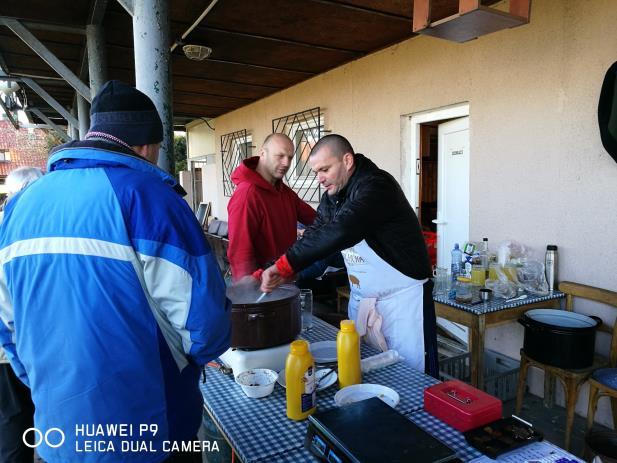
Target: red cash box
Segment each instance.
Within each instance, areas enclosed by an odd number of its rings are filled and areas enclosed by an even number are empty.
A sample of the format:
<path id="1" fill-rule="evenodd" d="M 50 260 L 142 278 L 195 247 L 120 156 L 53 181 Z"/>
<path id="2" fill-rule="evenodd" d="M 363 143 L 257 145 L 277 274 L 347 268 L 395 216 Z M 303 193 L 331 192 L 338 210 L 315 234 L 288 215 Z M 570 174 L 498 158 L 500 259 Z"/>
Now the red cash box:
<path id="1" fill-rule="evenodd" d="M 424 410 L 458 430 L 464 432 L 484 425 L 502 418 L 502 401 L 480 390 L 460 381 L 451 380 L 430 387 L 424 390 Z"/>

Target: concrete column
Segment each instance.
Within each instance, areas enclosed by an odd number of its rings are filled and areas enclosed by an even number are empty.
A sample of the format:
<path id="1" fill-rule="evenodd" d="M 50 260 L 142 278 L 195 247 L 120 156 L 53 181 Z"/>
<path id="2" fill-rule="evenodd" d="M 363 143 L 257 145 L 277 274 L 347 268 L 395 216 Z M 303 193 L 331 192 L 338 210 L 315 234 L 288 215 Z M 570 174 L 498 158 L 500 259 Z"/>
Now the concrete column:
<path id="1" fill-rule="evenodd" d="M 89 82 L 92 99 L 107 80 L 107 62 L 104 31 L 102 26 L 97 24 L 88 24 L 86 30 L 89 76 Z"/>
<path id="2" fill-rule="evenodd" d="M 82 96 L 78 94 L 77 97 L 77 103 L 79 127 L 79 139 L 84 140 L 87 133 L 90 125 L 89 112 L 90 105 Z"/>
<path id="3" fill-rule="evenodd" d="M 79 128 L 73 124 L 69 123 L 68 128 L 68 133 L 70 137 L 74 140 L 78 140 L 79 138 Z M 71 115 L 76 119 L 77 119 L 77 112 L 75 107 L 72 107 L 70 110 Z"/>
<path id="4" fill-rule="evenodd" d="M 161 146 L 158 162 L 158 166 L 165 171 L 169 171 L 172 164 L 173 154 L 173 116 L 170 62 L 169 15 L 169 0 L 134 0 L 133 25 L 136 83 L 136 87 L 152 99 L 162 119 L 164 130 L 164 139 Z"/>

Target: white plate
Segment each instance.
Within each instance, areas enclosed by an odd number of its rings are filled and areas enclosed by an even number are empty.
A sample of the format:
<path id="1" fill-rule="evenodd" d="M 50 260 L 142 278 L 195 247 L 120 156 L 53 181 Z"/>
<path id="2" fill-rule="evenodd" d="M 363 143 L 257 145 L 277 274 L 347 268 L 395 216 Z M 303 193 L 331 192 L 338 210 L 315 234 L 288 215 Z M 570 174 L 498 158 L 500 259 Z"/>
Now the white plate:
<path id="1" fill-rule="evenodd" d="M 332 363 L 337 361 L 337 350 L 335 341 L 319 341 L 321 342 L 310 343 L 310 349 L 311 353 L 316 364 L 317 363 Z"/>
<path id="2" fill-rule="evenodd" d="M 319 382 L 323 377 L 332 370 L 328 368 L 323 369 L 316 370 L 315 376 L 316 380 L 319 384 L 317 391 L 321 391 L 331 386 L 336 383 L 338 377 L 336 372 L 334 372 L 328 376 L 325 380 L 320 383 Z M 284 388 L 286 388 L 285 370 L 283 368 L 278 374 L 277 383 Z"/>
<path id="3" fill-rule="evenodd" d="M 368 399 L 373 397 L 377 397 L 394 409 L 399 402 L 399 394 L 391 388 L 382 385 L 374 384 L 356 384 L 344 388 L 340 390 L 335 394 L 334 398 L 336 405 L 340 407 L 356 402 Z"/>

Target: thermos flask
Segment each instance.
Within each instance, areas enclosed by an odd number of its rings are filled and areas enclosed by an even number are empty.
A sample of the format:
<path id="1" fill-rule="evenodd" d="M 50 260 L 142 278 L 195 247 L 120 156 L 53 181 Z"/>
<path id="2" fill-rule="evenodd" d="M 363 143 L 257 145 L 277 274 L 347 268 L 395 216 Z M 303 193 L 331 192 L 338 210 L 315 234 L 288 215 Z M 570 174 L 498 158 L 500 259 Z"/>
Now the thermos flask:
<path id="1" fill-rule="evenodd" d="M 547 248 L 545 256 L 545 273 L 548 286 L 548 290 L 552 292 L 555 288 L 557 267 L 557 245 L 547 245 Z"/>

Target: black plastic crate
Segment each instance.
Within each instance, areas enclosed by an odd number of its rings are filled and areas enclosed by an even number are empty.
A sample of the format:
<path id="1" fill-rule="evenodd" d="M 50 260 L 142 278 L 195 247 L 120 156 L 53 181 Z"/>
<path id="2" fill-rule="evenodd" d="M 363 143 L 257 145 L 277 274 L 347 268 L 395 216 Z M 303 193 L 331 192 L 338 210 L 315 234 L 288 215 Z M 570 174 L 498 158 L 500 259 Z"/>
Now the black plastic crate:
<path id="1" fill-rule="evenodd" d="M 512 399 L 516 397 L 516 391 L 520 367 L 520 362 L 495 351 L 489 350 L 485 350 L 484 390 L 488 393 L 504 401 Z M 466 352 L 452 357 L 444 358 L 439 360 L 439 374 L 442 381 L 457 379 L 469 383 L 471 380 L 470 353 Z"/>

